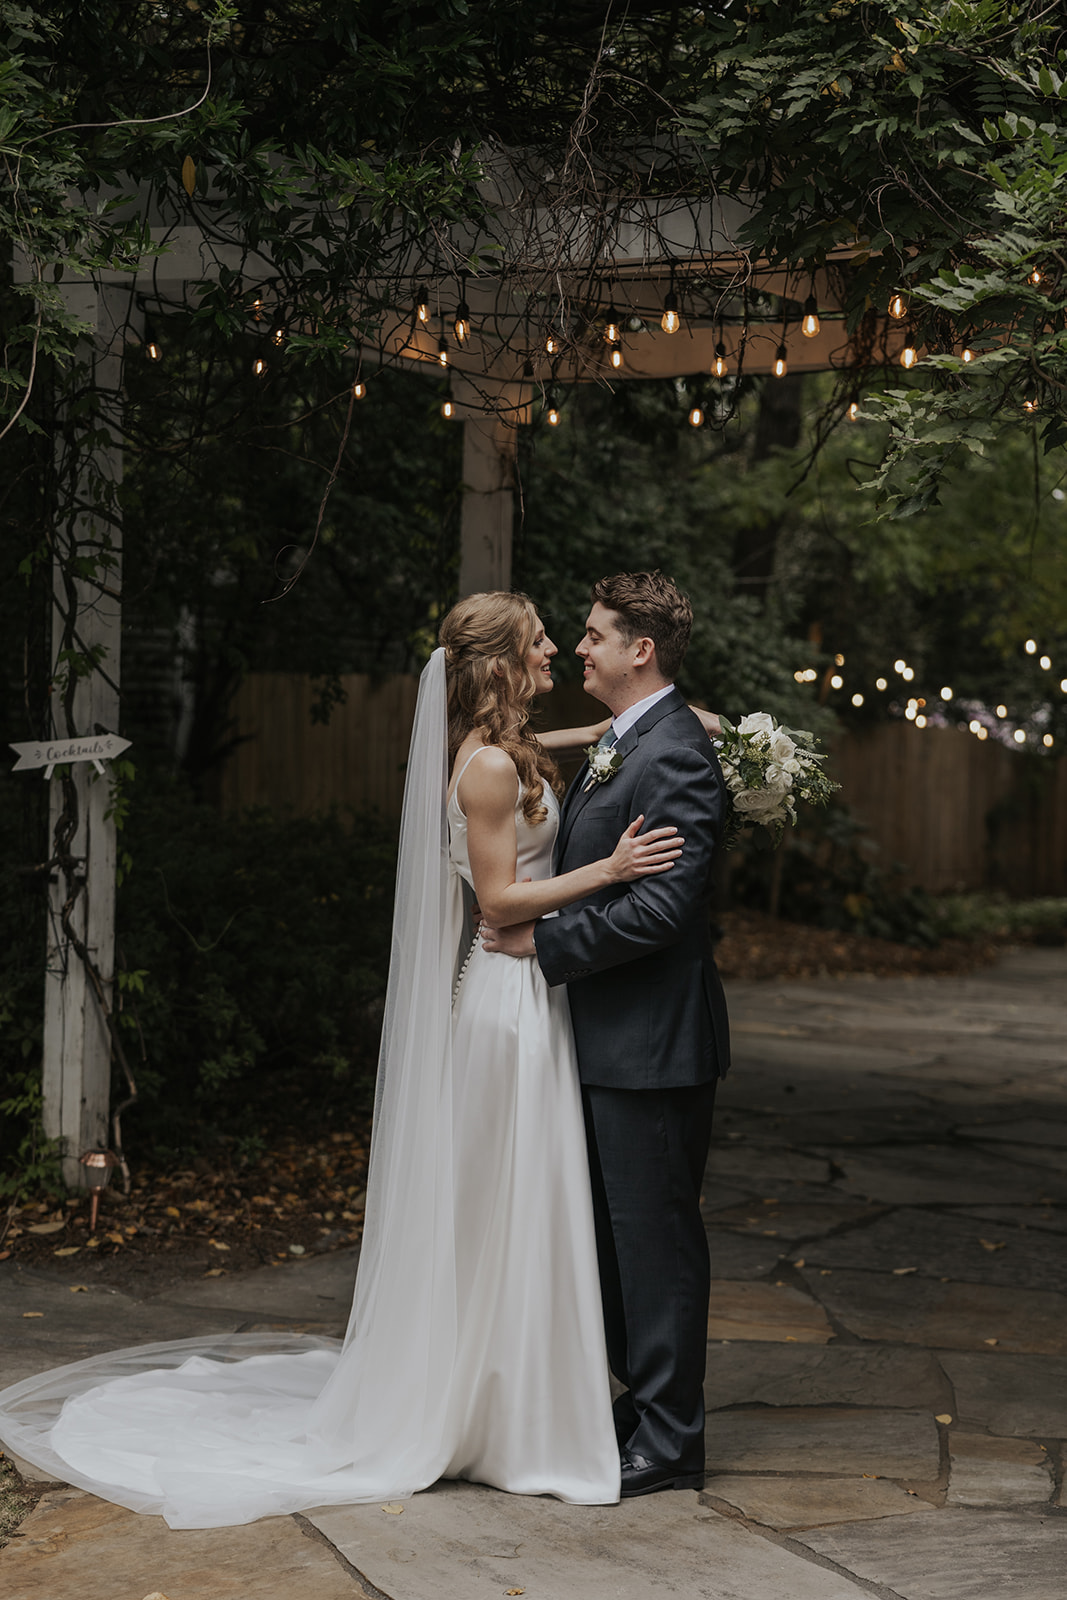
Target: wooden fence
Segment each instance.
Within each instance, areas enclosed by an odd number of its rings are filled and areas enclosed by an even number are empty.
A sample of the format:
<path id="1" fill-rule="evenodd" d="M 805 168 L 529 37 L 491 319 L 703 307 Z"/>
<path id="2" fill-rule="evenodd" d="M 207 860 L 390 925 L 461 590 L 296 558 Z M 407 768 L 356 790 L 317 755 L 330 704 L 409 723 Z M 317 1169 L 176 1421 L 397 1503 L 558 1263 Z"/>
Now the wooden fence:
<path id="1" fill-rule="evenodd" d="M 832 753 L 831 768 L 846 801 L 877 842 L 881 864 L 904 863 L 906 880 L 934 892 L 996 887 L 1012 895 L 1067 895 L 1067 762 L 1028 757 L 955 729 L 919 728 L 896 721 L 842 737 Z M 326 725 L 311 722 L 312 681 L 297 674 L 268 673 L 251 675 L 238 691 L 232 710 L 239 741 L 222 774 L 221 800 L 227 812 L 261 803 L 302 816 L 335 807 L 373 808 L 388 816 L 398 816 L 417 684 L 413 677 L 393 676 L 376 685 L 365 675 L 348 675 L 342 680 L 347 696 Z M 560 687 L 550 699 L 554 725 L 575 725 L 597 712 L 578 685 Z"/>

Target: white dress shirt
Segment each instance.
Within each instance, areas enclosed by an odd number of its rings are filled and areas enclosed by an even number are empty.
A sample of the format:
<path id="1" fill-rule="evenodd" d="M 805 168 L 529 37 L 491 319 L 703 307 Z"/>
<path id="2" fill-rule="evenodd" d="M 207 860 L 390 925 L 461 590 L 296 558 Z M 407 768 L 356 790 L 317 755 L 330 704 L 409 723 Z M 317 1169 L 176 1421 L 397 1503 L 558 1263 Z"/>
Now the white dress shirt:
<path id="1" fill-rule="evenodd" d="M 645 697 L 628 708 L 612 719 L 612 731 L 617 742 L 627 730 L 635 724 L 651 707 L 671 693 L 675 685 L 669 684 Z"/>

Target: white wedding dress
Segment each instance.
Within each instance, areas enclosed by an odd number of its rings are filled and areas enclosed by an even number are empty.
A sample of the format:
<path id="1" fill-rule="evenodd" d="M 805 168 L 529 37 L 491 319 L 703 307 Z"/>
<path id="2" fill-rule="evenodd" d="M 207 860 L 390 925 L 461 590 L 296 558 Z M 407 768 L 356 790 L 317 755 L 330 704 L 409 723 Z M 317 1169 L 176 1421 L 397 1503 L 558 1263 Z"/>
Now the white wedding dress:
<path id="1" fill-rule="evenodd" d="M 367 1227 L 352 1316 L 345 1341 L 269 1334 L 218 1336 L 116 1351 L 26 1380 L 0 1395 L 0 1440 L 50 1475 L 137 1510 L 162 1514 L 172 1527 L 225 1526 L 329 1504 L 400 1499 L 445 1477 L 463 1477 L 519 1493 L 599 1505 L 619 1498 L 619 1460 L 612 1420 L 580 1095 L 565 992 L 547 987 L 535 960 L 490 954 L 476 941 L 460 975 L 440 1078 L 429 1071 L 421 1033 L 406 1042 L 415 1069 L 379 1099 L 371 1161 Z M 421 905 L 421 915 L 437 918 L 436 951 L 457 933 L 458 876 L 470 881 L 465 818 L 454 797 L 448 801 L 449 855 L 442 905 Z M 427 984 L 453 981 L 455 956 L 423 973 L 404 967 L 411 953 L 394 945 L 390 1027 L 401 1044 Z M 546 787 L 547 819 L 531 828 L 517 805 L 518 879 L 549 877 L 559 809 Z M 397 896 L 419 899 L 403 878 Z"/>

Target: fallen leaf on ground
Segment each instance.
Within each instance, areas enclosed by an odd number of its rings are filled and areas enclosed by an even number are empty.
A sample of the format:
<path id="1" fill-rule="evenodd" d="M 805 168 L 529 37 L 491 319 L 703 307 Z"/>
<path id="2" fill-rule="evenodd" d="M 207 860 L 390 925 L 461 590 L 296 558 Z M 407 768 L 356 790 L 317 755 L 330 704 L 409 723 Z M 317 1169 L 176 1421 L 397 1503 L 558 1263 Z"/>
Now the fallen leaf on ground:
<path id="1" fill-rule="evenodd" d="M 290 1254 L 299 1256 L 305 1254 L 305 1247 L 302 1245 L 291 1243 L 288 1248 Z"/>
<path id="2" fill-rule="evenodd" d="M 213 1268 L 206 1271 L 203 1275 L 206 1278 L 215 1278 L 223 1275 L 227 1275 L 226 1269 L 218 1268 Z"/>
<path id="3" fill-rule="evenodd" d="M 181 1211 L 176 1206 L 167 1206 L 163 1209 L 165 1215 L 173 1218 L 180 1219 L 181 1215 Z"/>
<path id="4" fill-rule="evenodd" d="M 23 1318 L 41 1318 L 44 1314 L 38 1311 L 29 1311 L 22 1313 Z"/>
<path id="5" fill-rule="evenodd" d="M 55 1257 L 68 1257 L 80 1252 L 80 1246 L 58 1247 L 54 1252 Z"/>
<path id="6" fill-rule="evenodd" d="M 404 1505 L 397 1503 L 388 1503 L 381 1506 L 382 1511 L 391 1515 L 397 1515 L 402 1514 L 404 1510 Z"/>
<path id="7" fill-rule="evenodd" d="M 116 1245 L 125 1245 L 126 1240 L 123 1234 L 118 1232 L 110 1232 L 105 1235 L 106 1239 Z"/>
<path id="8" fill-rule="evenodd" d="M 892 1269 L 893 1275 L 905 1275 L 912 1274 L 917 1272 L 917 1267 L 913 1266 L 909 1266 Z"/>
<path id="9" fill-rule="evenodd" d="M 88 1292 L 88 1285 L 79 1284 L 70 1286 L 70 1292 L 73 1293 Z"/>
<path id="10" fill-rule="evenodd" d="M 0 1260 L 4 1260 L 8 1259 L 11 1255 L 12 1251 L 9 1249 L 0 1252 Z"/>
<path id="11" fill-rule="evenodd" d="M 800 1269 L 805 1266 L 806 1262 L 805 1258 L 796 1258 L 792 1264 Z"/>
<path id="12" fill-rule="evenodd" d="M 167 1597 L 159 1591 L 155 1591 L 150 1594 L 143 1597 L 143 1600 L 167 1600 Z"/>
<path id="13" fill-rule="evenodd" d="M 983 1342 L 990 1346 L 995 1346 L 999 1344 L 999 1338 L 986 1338 Z"/>
<path id="14" fill-rule="evenodd" d="M 230 1247 L 228 1244 L 222 1241 L 213 1238 L 208 1241 L 211 1247 L 223 1251 L 228 1251 Z"/>
<path id="15" fill-rule="evenodd" d="M 35 1235 L 46 1235 L 55 1233 L 62 1230 L 66 1225 L 66 1218 L 61 1220 L 29 1225 L 25 1231 Z"/>
<path id="16" fill-rule="evenodd" d="M 983 1249 L 990 1252 L 998 1251 L 1006 1247 L 1005 1241 L 991 1241 L 980 1237 L 979 1242 Z"/>
<path id="17" fill-rule="evenodd" d="M 953 1420 L 953 1416 L 947 1413 L 936 1414 L 935 1420 L 939 1423 L 946 1425 L 951 1424 Z"/>
<path id="18" fill-rule="evenodd" d="M 525 1588 L 517 1587 L 513 1587 L 504 1591 L 505 1596 L 520 1596 L 526 1593 Z"/>

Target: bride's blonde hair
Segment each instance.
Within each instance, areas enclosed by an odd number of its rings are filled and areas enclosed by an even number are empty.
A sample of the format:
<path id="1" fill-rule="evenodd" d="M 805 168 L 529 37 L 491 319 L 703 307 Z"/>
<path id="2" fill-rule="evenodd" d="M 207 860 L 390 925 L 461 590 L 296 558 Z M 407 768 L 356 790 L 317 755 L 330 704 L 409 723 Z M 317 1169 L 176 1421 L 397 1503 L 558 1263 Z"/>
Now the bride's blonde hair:
<path id="1" fill-rule="evenodd" d="M 537 634 L 538 617 L 533 602 L 524 594 L 496 591 L 470 595 L 456 604 L 442 622 L 438 641 L 445 649 L 448 719 L 448 748 L 450 769 L 463 740 L 476 728 L 487 743 L 501 747 L 513 760 L 523 787 L 522 811 L 531 825 L 543 820 L 547 812 L 543 800 L 545 782 L 558 793 L 561 786 L 556 766 L 527 727 L 530 706 L 538 686 L 525 658 Z"/>

